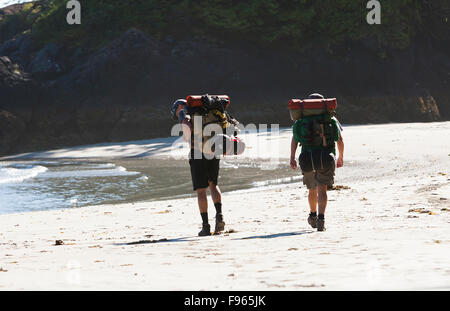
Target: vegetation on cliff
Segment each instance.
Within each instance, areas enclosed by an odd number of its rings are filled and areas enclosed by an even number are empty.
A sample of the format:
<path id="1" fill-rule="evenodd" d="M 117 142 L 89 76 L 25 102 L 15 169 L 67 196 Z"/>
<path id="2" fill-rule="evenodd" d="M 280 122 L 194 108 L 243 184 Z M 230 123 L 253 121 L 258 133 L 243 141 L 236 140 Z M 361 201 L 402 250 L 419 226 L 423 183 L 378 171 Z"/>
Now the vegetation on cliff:
<path id="1" fill-rule="evenodd" d="M 88 0 L 82 1 L 82 24 L 75 26 L 68 25 L 65 17 L 67 13 L 66 0 L 41 0 L 25 5 L 20 13 L 4 17 L 0 22 L 0 34 L 13 24 L 15 29 L 21 31 L 32 30 L 32 35 L 41 46 L 50 42 L 59 42 L 71 47 L 83 45 L 96 48 L 115 38 L 121 33 L 131 27 L 135 27 L 156 38 L 171 36 L 177 38 L 201 37 L 242 39 L 261 46 L 277 44 L 299 50 L 312 46 L 322 46 L 327 49 L 335 45 L 367 38 L 376 39 L 377 48 L 381 50 L 407 48 L 416 34 L 422 33 L 441 40 L 448 40 L 450 34 L 449 19 L 450 3 L 446 0 L 423 1 L 410 0 L 382 1 L 382 25 L 371 26 L 366 23 L 366 1 L 330 0 L 234 0 L 230 1 L 218 0 Z"/>

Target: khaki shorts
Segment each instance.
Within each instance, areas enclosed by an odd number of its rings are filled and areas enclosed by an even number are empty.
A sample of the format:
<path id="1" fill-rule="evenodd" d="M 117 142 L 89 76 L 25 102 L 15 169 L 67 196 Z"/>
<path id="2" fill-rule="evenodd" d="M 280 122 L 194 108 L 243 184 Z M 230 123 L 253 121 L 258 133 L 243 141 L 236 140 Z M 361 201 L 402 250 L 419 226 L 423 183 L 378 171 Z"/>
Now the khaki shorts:
<path id="1" fill-rule="evenodd" d="M 302 172 L 303 176 L 303 184 L 307 186 L 308 189 L 313 189 L 317 188 L 317 185 L 326 185 L 330 187 L 332 187 L 334 183 L 335 170 L 336 166 L 335 163 L 333 166 L 327 169 L 321 169 L 309 172 L 306 173 Z"/>

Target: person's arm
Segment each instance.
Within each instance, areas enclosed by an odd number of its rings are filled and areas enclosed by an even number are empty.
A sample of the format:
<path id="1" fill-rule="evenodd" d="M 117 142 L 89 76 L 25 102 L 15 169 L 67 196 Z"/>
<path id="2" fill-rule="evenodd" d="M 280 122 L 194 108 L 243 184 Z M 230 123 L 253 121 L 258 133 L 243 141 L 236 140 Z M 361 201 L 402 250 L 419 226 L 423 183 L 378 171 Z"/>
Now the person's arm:
<path id="1" fill-rule="evenodd" d="M 177 120 L 181 125 L 183 133 L 183 140 L 188 141 L 188 142 L 191 140 L 192 124 L 190 116 L 187 114 L 185 101 L 180 99 L 173 104 L 171 109 L 172 117 L 173 121 Z"/>
<path id="2" fill-rule="evenodd" d="M 290 161 L 290 165 L 293 170 L 297 169 L 297 162 L 295 158 L 296 156 L 296 152 L 298 145 L 298 144 L 295 140 L 293 135 L 291 142 L 291 152 Z"/>
<path id="3" fill-rule="evenodd" d="M 191 121 L 189 117 L 187 117 L 181 121 L 181 123 L 183 131 L 183 139 L 188 142 L 191 140 L 192 125 Z"/>
<path id="4" fill-rule="evenodd" d="M 337 142 L 337 144 L 339 155 L 337 162 L 337 168 L 343 167 L 344 163 L 344 141 L 342 135 L 342 133 L 339 134 L 340 138 Z"/>

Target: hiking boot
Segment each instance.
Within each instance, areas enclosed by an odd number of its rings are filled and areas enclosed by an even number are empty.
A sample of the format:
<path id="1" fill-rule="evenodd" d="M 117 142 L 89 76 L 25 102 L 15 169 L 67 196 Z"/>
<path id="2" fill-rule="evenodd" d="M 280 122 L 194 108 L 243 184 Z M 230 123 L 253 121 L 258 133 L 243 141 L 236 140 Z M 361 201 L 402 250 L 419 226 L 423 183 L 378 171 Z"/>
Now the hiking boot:
<path id="1" fill-rule="evenodd" d="M 317 222 L 317 231 L 326 231 L 325 224 L 325 220 L 323 219 L 318 219 Z"/>
<path id="2" fill-rule="evenodd" d="M 313 216 L 309 215 L 308 219 L 308 223 L 312 228 L 316 229 L 317 227 L 317 216 Z"/>
<path id="3" fill-rule="evenodd" d="M 209 224 L 204 224 L 202 225 L 202 229 L 199 233 L 198 236 L 209 236 L 211 235 L 210 226 Z"/>
<path id="4" fill-rule="evenodd" d="M 220 213 L 216 215 L 216 220 L 215 229 L 214 233 L 216 234 L 221 232 L 224 231 L 225 227 L 225 223 L 223 218 L 223 214 Z"/>

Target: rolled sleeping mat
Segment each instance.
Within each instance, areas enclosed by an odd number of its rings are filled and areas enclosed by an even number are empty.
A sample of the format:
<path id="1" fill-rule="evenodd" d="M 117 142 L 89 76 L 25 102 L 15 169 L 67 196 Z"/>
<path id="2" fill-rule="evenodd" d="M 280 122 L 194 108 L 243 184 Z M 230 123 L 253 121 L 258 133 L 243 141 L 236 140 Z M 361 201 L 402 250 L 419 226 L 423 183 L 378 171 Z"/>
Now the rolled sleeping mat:
<path id="1" fill-rule="evenodd" d="M 191 95 L 186 98 L 187 106 L 193 108 L 203 107 L 205 105 L 204 98 L 206 96 L 213 99 L 217 99 L 223 101 L 227 101 L 226 107 L 223 108 L 227 109 L 230 103 L 230 99 L 228 95 Z"/>
<path id="2" fill-rule="evenodd" d="M 299 99 L 291 99 L 288 106 L 290 113 L 291 119 L 294 121 L 298 120 L 304 117 L 319 115 L 327 113 L 333 113 L 337 108 L 337 98 L 331 98 L 329 99 L 307 99 L 303 100 Z"/>
<path id="3" fill-rule="evenodd" d="M 213 137 L 209 139 L 204 143 L 203 148 L 203 152 L 207 154 L 214 154 L 217 156 L 241 155 L 245 150 L 246 145 L 240 138 L 223 134 L 218 134 Z"/>

